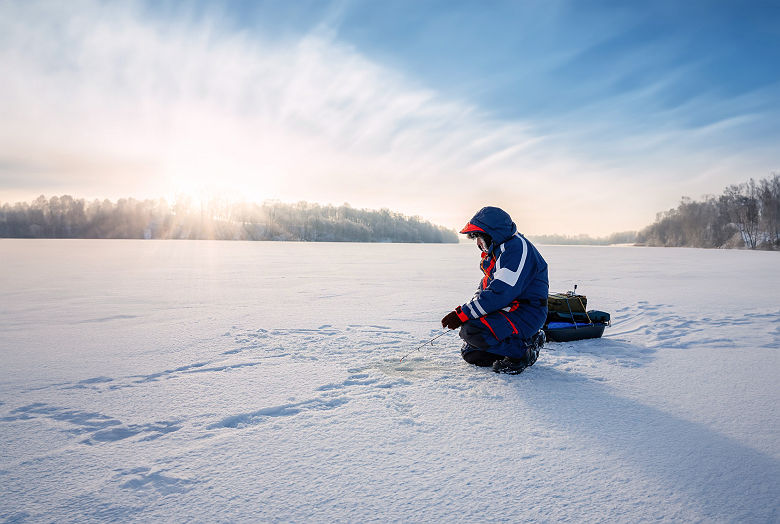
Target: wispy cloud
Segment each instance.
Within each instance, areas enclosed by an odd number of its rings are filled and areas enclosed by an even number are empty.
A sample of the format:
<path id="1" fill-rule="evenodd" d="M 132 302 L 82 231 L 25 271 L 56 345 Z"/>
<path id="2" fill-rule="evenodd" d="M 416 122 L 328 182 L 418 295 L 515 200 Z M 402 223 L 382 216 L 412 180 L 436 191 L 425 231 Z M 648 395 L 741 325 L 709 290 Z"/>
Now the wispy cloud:
<path id="1" fill-rule="evenodd" d="M 83 2 L 75 12 L 71 4 L 3 4 L 1 61 L 10 81 L 0 87 L 3 107 L 2 156 L 8 162 L 63 174 L 61 187 L 93 193 L 130 191 L 150 193 L 188 187 L 215 187 L 253 196 L 342 201 L 350 198 L 381 203 L 379 196 L 397 184 L 440 180 L 498 152 L 530 139 L 523 125 L 493 123 L 472 106 L 445 99 L 321 34 L 305 35 L 295 42 L 279 45 L 253 36 L 224 34 L 217 24 L 168 24 L 143 18 L 138 9 Z M 94 177 L 97 172 L 106 178 L 97 185 Z M 355 191 L 354 185 L 376 193 Z"/>

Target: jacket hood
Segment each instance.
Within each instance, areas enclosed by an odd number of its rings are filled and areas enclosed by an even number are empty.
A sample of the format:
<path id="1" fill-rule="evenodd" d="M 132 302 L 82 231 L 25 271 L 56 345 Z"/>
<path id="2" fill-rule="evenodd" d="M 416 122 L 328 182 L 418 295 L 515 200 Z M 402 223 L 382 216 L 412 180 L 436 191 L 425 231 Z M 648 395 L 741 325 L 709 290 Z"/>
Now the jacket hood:
<path id="1" fill-rule="evenodd" d="M 473 231 L 483 231 L 492 237 L 494 245 L 502 244 L 514 235 L 518 231 L 509 214 L 500 208 L 487 206 L 481 209 L 476 213 L 465 227 L 459 232 L 466 233 Z"/>

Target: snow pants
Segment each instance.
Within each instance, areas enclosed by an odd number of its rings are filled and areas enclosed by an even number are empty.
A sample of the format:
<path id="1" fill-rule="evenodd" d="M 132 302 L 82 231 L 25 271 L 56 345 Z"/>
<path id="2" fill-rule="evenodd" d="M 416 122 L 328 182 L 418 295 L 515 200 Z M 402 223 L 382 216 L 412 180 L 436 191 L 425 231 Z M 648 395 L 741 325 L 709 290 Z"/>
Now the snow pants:
<path id="1" fill-rule="evenodd" d="M 459 336 L 466 342 L 462 349 L 462 356 L 467 362 L 477 365 L 487 366 L 506 356 L 516 358 L 524 358 L 531 343 L 531 339 L 543 326 L 547 313 L 546 307 L 513 312 L 496 311 L 477 319 L 469 319 L 460 329 Z"/>

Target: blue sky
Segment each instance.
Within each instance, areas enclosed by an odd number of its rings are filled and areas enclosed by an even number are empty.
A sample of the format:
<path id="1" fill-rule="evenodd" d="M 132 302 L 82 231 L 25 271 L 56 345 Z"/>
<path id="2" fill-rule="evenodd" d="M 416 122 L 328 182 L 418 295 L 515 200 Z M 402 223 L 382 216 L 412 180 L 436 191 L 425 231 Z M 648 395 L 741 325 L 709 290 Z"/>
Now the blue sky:
<path id="1" fill-rule="evenodd" d="M 217 2 L 234 29 L 291 39 L 319 30 L 332 32 L 334 38 L 448 96 L 468 99 L 502 119 L 561 116 L 592 103 L 642 90 L 645 86 L 668 80 L 644 105 L 633 108 L 639 116 L 674 109 L 706 93 L 725 98 L 749 94 L 761 88 L 778 87 L 780 72 L 780 2 L 695 1 L 613 2 L 575 1 L 500 2 L 416 1 L 386 2 Z M 689 126 L 708 124 L 731 115 L 703 111 L 690 115 Z M 199 14 L 208 16 L 216 4 L 207 1 Z M 168 17 L 178 12 L 173 3 L 161 9 Z M 152 11 L 161 8 L 155 1 Z"/>
<path id="2" fill-rule="evenodd" d="M 484 204 L 503 205 L 527 233 L 606 233 L 646 226 L 659 211 L 675 206 L 680 197 L 717 193 L 725 186 L 780 169 L 780 2 L 476 2 L 410 1 L 186 2 L 107 3 L 91 1 L 70 3 L 5 2 L 0 7 L 0 65 L 15 80 L 0 88 L 0 110 L 7 116 L 0 129 L 0 201 L 63 192 L 85 197 L 201 195 L 349 203 L 359 207 L 387 207 L 456 227 Z M 562 201 L 567 211 L 548 215 Z"/>

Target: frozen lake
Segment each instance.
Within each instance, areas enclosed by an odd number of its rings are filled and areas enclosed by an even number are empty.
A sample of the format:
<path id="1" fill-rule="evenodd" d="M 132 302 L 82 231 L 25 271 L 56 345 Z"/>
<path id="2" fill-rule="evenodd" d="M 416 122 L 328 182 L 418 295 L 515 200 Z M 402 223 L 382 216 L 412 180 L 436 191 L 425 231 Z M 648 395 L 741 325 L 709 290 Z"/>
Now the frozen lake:
<path id="1" fill-rule="evenodd" d="M 428 521 L 650 521 L 778 522 L 780 493 L 780 304 L 780 253 L 659 248 L 538 246 L 550 265 L 551 291 L 567 291 L 576 283 L 592 308 L 611 312 L 614 323 L 600 340 L 547 344 L 535 366 L 518 376 L 502 376 L 461 361 L 458 336 L 449 333 L 400 364 L 398 358 L 440 331 L 439 318 L 471 296 L 480 277 L 478 252 L 473 245 L 344 244 L 89 240 L 0 240 L 0 520 L 15 521 Z"/>

